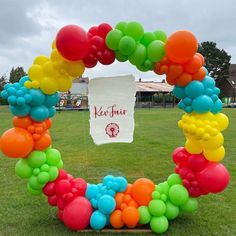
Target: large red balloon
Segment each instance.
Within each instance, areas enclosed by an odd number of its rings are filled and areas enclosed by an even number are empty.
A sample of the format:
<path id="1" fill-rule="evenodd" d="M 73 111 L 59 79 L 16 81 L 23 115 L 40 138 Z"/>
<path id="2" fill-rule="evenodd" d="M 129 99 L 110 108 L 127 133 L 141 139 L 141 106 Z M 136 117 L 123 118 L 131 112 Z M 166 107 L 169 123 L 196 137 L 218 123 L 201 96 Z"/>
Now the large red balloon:
<path id="1" fill-rule="evenodd" d="M 66 206 L 63 212 L 63 217 L 60 217 L 61 219 L 63 218 L 64 224 L 69 228 L 73 230 L 81 230 L 85 228 L 89 225 L 91 214 L 92 216 L 92 207 L 90 202 L 84 197 L 76 197 L 73 201 Z"/>
<path id="2" fill-rule="evenodd" d="M 59 30 L 56 37 L 56 46 L 61 55 L 66 59 L 71 61 L 75 61 L 83 59 L 89 52 L 90 46 L 89 40 L 87 35 L 85 31 L 80 27 L 76 25 L 67 25 Z"/>

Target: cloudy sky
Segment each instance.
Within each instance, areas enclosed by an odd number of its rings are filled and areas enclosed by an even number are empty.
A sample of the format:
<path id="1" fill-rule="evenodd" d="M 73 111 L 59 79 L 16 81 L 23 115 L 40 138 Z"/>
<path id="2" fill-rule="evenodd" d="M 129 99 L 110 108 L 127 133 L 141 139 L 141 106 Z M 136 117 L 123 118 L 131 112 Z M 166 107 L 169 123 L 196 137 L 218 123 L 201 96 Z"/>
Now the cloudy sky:
<path id="1" fill-rule="evenodd" d="M 200 42 L 205 41 L 216 41 L 218 48 L 223 48 L 232 56 L 231 63 L 236 63 L 236 7 L 235 0 L 197 0 L 134 0 L 72 0 L 66 1 L 52 0 L 48 1 L 16 0 L 0 0 L 0 75 L 9 73 L 10 69 L 17 66 L 22 66 L 27 70 L 36 56 L 44 54 L 50 56 L 51 43 L 59 29 L 63 26 L 69 24 L 77 24 L 87 29 L 94 25 L 106 22 L 110 24 L 114 27 L 118 21 L 139 21 L 144 27 L 145 31 L 153 31 L 157 29 L 162 29 L 169 35 L 173 32 L 179 29 L 187 29 L 194 32 Z M 154 80 L 156 76 L 153 72 L 145 73 L 140 73 L 133 66 L 128 63 L 120 63 L 116 62 L 109 66 L 98 66 L 85 72 L 85 75 L 92 77 L 101 76 L 107 76 L 119 74 L 128 74 L 132 73 L 138 77 Z"/>

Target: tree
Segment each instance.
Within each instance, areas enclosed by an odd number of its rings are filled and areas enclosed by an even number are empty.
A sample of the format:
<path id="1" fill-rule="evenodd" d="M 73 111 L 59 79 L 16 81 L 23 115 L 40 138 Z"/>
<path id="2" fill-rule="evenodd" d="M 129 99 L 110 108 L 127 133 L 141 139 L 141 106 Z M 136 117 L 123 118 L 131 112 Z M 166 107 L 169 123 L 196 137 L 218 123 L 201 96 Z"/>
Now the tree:
<path id="1" fill-rule="evenodd" d="M 7 82 L 7 78 L 6 75 L 4 75 L 0 77 L 0 91 L 2 91 L 4 86 Z"/>
<path id="2" fill-rule="evenodd" d="M 24 67 L 20 67 L 14 68 L 14 66 L 11 70 L 10 75 L 10 80 L 9 78 L 10 83 L 14 83 L 19 81 L 21 77 L 25 76 L 26 75 L 27 75 L 23 68 Z"/>
<path id="3" fill-rule="evenodd" d="M 199 46 L 198 51 L 200 53 L 204 56 L 205 60 L 205 65 L 209 73 L 209 75 L 213 77 L 216 81 L 216 85 L 219 86 L 221 82 L 229 77 L 229 69 L 231 56 L 223 49 L 220 49 L 216 47 L 216 43 L 207 41 L 206 42 L 202 42 Z"/>

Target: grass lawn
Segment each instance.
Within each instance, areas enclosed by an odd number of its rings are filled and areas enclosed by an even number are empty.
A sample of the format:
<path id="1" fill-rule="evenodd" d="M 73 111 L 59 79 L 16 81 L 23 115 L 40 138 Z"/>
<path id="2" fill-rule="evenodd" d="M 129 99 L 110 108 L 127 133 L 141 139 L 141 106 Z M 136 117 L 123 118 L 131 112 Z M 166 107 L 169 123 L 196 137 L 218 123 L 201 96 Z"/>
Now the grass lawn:
<path id="1" fill-rule="evenodd" d="M 166 180 L 169 174 L 173 173 L 174 165 L 171 159 L 171 153 L 175 148 L 184 144 L 184 137 L 181 130 L 177 126 L 177 122 L 183 113 L 179 110 L 175 109 L 141 109 L 135 111 L 135 120 L 136 124 L 134 142 L 131 144 L 113 144 L 98 146 L 94 144 L 89 134 L 89 112 L 62 112 L 57 114 L 53 121 L 53 125 L 51 132 L 53 139 L 53 147 L 58 149 L 61 152 L 64 163 L 64 169 L 71 173 L 74 177 L 83 177 L 88 182 L 100 182 L 103 176 L 109 173 L 116 175 L 122 174 L 131 182 L 141 177 L 151 178 L 156 183 Z M 0 235 L 74 235 L 79 233 L 68 230 L 57 218 L 56 213 L 56 209 L 49 206 L 45 197 L 42 196 L 38 197 L 31 196 L 27 193 L 26 182 L 17 177 L 14 172 L 14 167 L 17 160 L 10 159 L 3 157 L 0 153 Z M 224 132 L 225 140 L 226 156 L 223 162 L 231 173 L 231 180 L 230 185 L 225 192 L 217 195 L 210 195 L 199 198 L 199 208 L 196 213 L 188 215 L 184 215 L 171 222 L 169 229 L 165 235 L 179 235 L 183 236 L 202 235 L 236 235 L 236 160 L 235 156 L 236 150 L 236 109 L 225 109 L 224 112 L 230 117 L 230 127 Z M 0 133 L 12 127 L 11 122 L 12 117 L 6 107 L 0 107 Z M 97 235 L 98 233 L 87 234 L 85 235 Z"/>

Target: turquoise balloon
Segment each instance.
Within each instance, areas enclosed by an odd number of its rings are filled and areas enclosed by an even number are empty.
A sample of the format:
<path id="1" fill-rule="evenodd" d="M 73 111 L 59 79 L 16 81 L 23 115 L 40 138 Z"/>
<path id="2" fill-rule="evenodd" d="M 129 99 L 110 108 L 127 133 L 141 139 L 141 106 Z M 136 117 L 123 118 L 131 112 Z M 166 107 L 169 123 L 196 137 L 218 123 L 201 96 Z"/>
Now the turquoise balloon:
<path id="1" fill-rule="evenodd" d="M 184 88 L 177 85 L 176 85 L 173 90 L 173 93 L 176 98 L 181 99 L 185 98 L 186 94 L 185 93 L 185 89 Z"/>
<path id="2" fill-rule="evenodd" d="M 154 40 L 156 41 L 152 41 L 149 45 L 147 49 L 147 54 L 149 59 L 153 62 L 157 62 L 159 61 L 164 57 L 165 53 L 165 45 L 162 41 L 158 40 Z"/>
<path id="3" fill-rule="evenodd" d="M 179 214 L 179 207 L 174 205 L 175 204 L 170 203 L 172 202 L 167 201 L 166 203 L 166 207 L 165 216 L 166 216 L 168 220 L 172 220 L 176 218 L 177 218 L 177 217 Z"/>
<path id="4" fill-rule="evenodd" d="M 134 51 L 136 47 L 136 43 L 134 39 L 132 37 L 128 36 L 123 36 L 125 37 L 122 37 L 119 43 L 119 49 L 122 54 L 127 55 L 131 55 Z"/>
<path id="5" fill-rule="evenodd" d="M 188 191 L 187 191 L 185 187 L 179 184 L 178 184 L 171 186 L 169 190 L 169 196 L 170 200 L 174 205 L 178 206 L 183 205 L 188 201 L 189 197 Z"/>
<path id="6" fill-rule="evenodd" d="M 40 151 L 32 151 L 29 155 L 27 159 L 27 161 L 30 166 L 30 167 L 35 168 L 40 167 L 44 164 L 46 163 L 46 154 L 44 152 Z"/>
<path id="7" fill-rule="evenodd" d="M 189 97 L 193 99 L 203 94 L 205 88 L 204 87 L 203 83 L 199 81 L 193 81 L 189 83 L 185 88 L 185 94 Z"/>
<path id="8" fill-rule="evenodd" d="M 129 60 L 132 64 L 138 66 L 138 65 L 142 65 L 144 62 L 146 58 L 146 49 L 144 45 L 138 43 L 135 50 L 131 56 L 130 54 Z"/>
<path id="9" fill-rule="evenodd" d="M 113 50 L 118 50 L 119 46 L 119 43 L 121 39 L 123 36 L 123 35 L 122 31 L 121 31 L 117 29 L 113 29 L 115 30 L 111 30 L 107 35 L 105 40 L 107 47 Z"/>
<path id="10" fill-rule="evenodd" d="M 140 216 L 139 223 L 142 224 L 147 224 L 149 223 L 151 219 L 151 215 L 147 206 L 140 206 L 138 209 Z"/>
<path id="11" fill-rule="evenodd" d="M 155 34 L 151 32 L 148 32 L 144 33 L 144 34 L 141 40 L 140 39 L 140 43 L 142 43 L 146 48 L 152 41 L 156 40 Z"/>
<path id="12" fill-rule="evenodd" d="M 124 62 L 128 60 L 128 56 L 126 55 L 124 55 L 118 51 L 115 52 L 116 56 L 116 59 L 120 62 Z"/>
<path id="13" fill-rule="evenodd" d="M 150 224 L 150 226 L 153 232 L 158 233 L 165 233 L 163 232 L 167 231 L 168 227 L 168 221 L 166 217 L 164 216 L 160 216 L 162 217 L 152 217 Z"/>
<path id="14" fill-rule="evenodd" d="M 30 112 L 30 115 L 34 121 L 38 121 L 39 122 L 44 120 L 48 118 L 49 114 L 49 111 L 47 107 L 43 105 L 41 105 L 39 106 L 33 107 Z"/>
<path id="15" fill-rule="evenodd" d="M 157 40 L 159 40 L 163 42 L 166 42 L 167 41 L 167 37 L 166 33 L 160 30 L 158 30 L 154 32 L 154 34 Z"/>
<path id="16" fill-rule="evenodd" d="M 99 211 L 94 211 L 92 215 L 91 214 L 90 223 L 90 227 L 91 225 L 92 229 L 99 230 L 103 229 L 105 227 L 106 223 L 107 219 L 106 221 L 106 216 L 102 213 Z"/>
<path id="17" fill-rule="evenodd" d="M 33 169 L 28 165 L 27 160 L 23 159 L 21 159 L 16 163 L 15 170 L 16 175 L 17 175 L 22 178 L 25 179 L 29 178 L 32 174 L 33 173 Z"/>
<path id="18" fill-rule="evenodd" d="M 193 110 L 198 113 L 204 113 L 209 111 L 213 108 L 214 104 L 211 98 L 212 97 L 210 97 L 206 95 L 203 95 L 199 96 L 193 100 L 192 105 Z"/>
<path id="19" fill-rule="evenodd" d="M 117 29 L 123 32 L 123 34 L 127 25 L 127 22 L 121 21 L 123 22 L 119 22 L 115 27 L 115 29 Z"/>
<path id="20" fill-rule="evenodd" d="M 56 166 L 58 165 L 60 160 L 61 160 L 61 156 L 60 152 L 56 149 L 50 148 L 51 149 L 47 149 L 45 153 L 46 153 L 47 160 L 47 164 L 51 166 Z"/>
<path id="21" fill-rule="evenodd" d="M 144 33 L 144 31 L 143 27 L 140 23 L 136 22 L 129 22 L 126 26 L 124 30 L 125 35 L 131 36 L 135 41 L 137 41 L 141 39 Z"/>
<path id="22" fill-rule="evenodd" d="M 194 212 L 198 207 L 198 203 L 196 198 L 189 198 L 187 202 L 183 205 L 180 207 L 183 212 L 190 213 Z"/>

